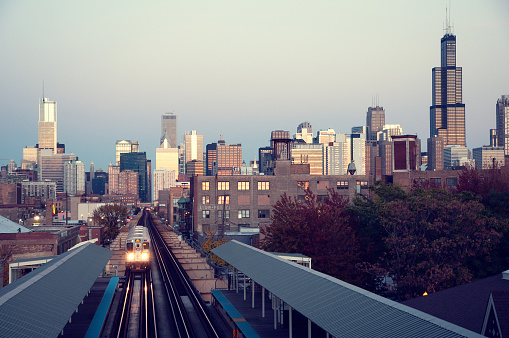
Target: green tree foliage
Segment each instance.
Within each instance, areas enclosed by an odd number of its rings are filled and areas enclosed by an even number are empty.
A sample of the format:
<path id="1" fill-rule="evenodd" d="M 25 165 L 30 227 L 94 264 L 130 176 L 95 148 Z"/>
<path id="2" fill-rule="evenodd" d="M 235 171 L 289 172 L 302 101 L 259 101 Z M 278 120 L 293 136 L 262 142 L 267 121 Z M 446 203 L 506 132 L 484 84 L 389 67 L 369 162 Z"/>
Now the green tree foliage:
<path id="1" fill-rule="evenodd" d="M 283 194 L 280 199 L 273 207 L 273 212 L 271 216 L 271 225 L 260 230 L 265 237 L 260 246 L 265 250 L 273 252 L 292 253 L 300 253 L 313 258 L 313 268 L 317 270 L 353 284 L 361 285 L 361 273 L 354 265 L 360 261 L 360 250 L 355 231 L 350 225 L 349 215 L 346 211 L 347 200 L 343 198 L 332 189 L 330 189 L 327 198 L 320 199 L 309 190 L 306 190 L 305 200 L 301 201 Z"/>
<path id="2" fill-rule="evenodd" d="M 472 260 L 489 261 L 491 251 L 501 235 L 497 232 L 498 220 L 485 215 L 485 208 L 479 201 L 462 199 L 445 190 L 437 189 L 416 189 L 406 194 L 403 198 L 391 200 L 383 199 L 387 188 L 383 188 L 381 197 L 378 201 L 379 219 L 384 232 L 383 241 L 385 247 L 384 252 L 379 261 L 365 262 L 362 267 L 375 276 L 387 276 L 393 280 L 393 296 L 401 300 L 416 297 L 426 291 L 429 293 L 465 283 L 472 279 L 472 273 L 467 267 Z"/>
<path id="3" fill-rule="evenodd" d="M 116 203 L 114 204 L 107 204 L 100 207 L 95 210 L 93 214 L 94 224 L 98 224 L 104 228 L 104 239 L 114 240 L 120 231 L 121 222 L 127 218 L 128 212 L 128 208 L 122 204 Z"/>

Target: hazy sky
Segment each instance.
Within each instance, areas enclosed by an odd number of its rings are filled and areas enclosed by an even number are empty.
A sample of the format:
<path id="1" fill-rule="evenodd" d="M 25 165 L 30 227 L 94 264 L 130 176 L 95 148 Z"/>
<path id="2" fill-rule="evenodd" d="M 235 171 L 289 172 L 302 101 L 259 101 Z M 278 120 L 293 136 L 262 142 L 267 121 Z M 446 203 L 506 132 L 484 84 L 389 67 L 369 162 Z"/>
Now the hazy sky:
<path id="1" fill-rule="evenodd" d="M 268 145 L 271 130 L 289 130 L 293 136 L 299 123 L 309 120 L 315 133 L 321 129 L 333 128 L 337 133 L 349 133 L 352 126 L 365 124 L 366 112 L 376 94 L 386 113 L 386 123 L 402 125 L 404 133 L 415 134 L 425 142 L 429 135 L 429 107 L 431 103 L 431 68 L 440 66 L 440 40 L 444 33 L 446 0 L 419 1 L 399 0 L 348 1 L 330 0 L 301 1 L 297 0 L 249 1 L 89 1 L 10 1 L 0 0 L 0 159 L 15 159 L 19 166 L 23 147 L 38 143 L 38 104 L 45 81 L 45 97 L 58 102 L 58 142 L 66 144 L 66 153 L 75 153 L 87 168 L 93 160 L 96 168 L 107 169 L 107 163 L 115 161 L 115 140 L 134 138 L 155 166 L 155 150 L 159 145 L 161 115 L 170 111 L 178 115 L 179 143 L 185 131 L 195 130 L 204 136 L 204 144 L 216 142 L 222 134 L 227 143 L 243 143 L 243 158 L 247 161 L 256 157 L 257 148 Z M 466 105 L 467 145 L 470 149 L 489 143 L 489 129 L 495 127 L 495 106 L 497 98 L 509 92 L 509 0 L 462 0 L 451 2 L 451 16 L 457 41 L 457 66 L 463 67 L 463 100 Z"/>

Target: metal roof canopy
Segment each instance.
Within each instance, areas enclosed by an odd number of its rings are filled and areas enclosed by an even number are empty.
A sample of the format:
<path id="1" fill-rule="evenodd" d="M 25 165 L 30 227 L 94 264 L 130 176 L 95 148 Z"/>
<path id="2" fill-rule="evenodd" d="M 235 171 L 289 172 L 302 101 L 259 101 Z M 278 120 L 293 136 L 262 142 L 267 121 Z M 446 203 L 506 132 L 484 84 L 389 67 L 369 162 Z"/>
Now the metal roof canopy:
<path id="1" fill-rule="evenodd" d="M 361 337 L 397 336 L 414 337 L 483 337 L 478 334 L 432 316 L 390 300 L 322 273 L 310 269 L 234 240 L 213 249 L 212 252 L 249 277 L 330 334 L 336 337 L 350 336 Z"/>
<path id="2" fill-rule="evenodd" d="M 88 244 L 54 257 L 54 259 L 12 283 L 0 289 L 0 325 L 3 337 L 56 337 L 63 329 L 70 318 L 90 289 L 114 252 L 94 244 Z"/>

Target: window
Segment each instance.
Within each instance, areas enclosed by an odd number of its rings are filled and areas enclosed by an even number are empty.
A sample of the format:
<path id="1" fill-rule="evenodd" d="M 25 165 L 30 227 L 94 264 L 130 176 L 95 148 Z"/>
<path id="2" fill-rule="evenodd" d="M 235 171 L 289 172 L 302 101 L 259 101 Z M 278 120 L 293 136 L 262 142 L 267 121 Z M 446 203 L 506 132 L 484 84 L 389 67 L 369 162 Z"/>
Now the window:
<path id="1" fill-rule="evenodd" d="M 309 187 L 309 182 L 307 181 L 298 181 L 297 184 L 298 187 L 304 190 L 308 189 Z"/>
<path id="2" fill-rule="evenodd" d="M 249 190 L 249 183 L 251 182 L 238 182 L 238 190 Z"/>
<path id="3" fill-rule="evenodd" d="M 430 178 L 430 185 L 433 187 L 441 187 L 441 178 Z"/>
<path id="4" fill-rule="evenodd" d="M 250 218 L 250 210 L 248 209 L 239 209 L 238 212 L 238 217 L 239 219 L 244 218 Z"/>
<path id="5" fill-rule="evenodd" d="M 209 183 L 208 181 L 204 181 L 203 183 L 202 181 L 202 190 L 209 190 L 210 186 L 209 187 Z"/>
<path id="6" fill-rule="evenodd" d="M 218 182 L 218 190 L 229 190 L 229 182 L 227 181 L 222 181 Z"/>
<path id="7" fill-rule="evenodd" d="M 202 210 L 202 218 L 210 218 L 210 211 L 208 210 Z"/>
<path id="8" fill-rule="evenodd" d="M 348 181 L 338 181 L 337 184 L 337 189 L 348 189 L 349 183 L 348 185 Z"/>
<path id="9" fill-rule="evenodd" d="M 208 195 L 204 195 L 203 197 L 202 195 L 202 204 L 210 204 L 210 197 Z"/>
<path id="10" fill-rule="evenodd" d="M 258 210 L 258 218 L 270 218 L 270 210 Z"/>
<path id="11" fill-rule="evenodd" d="M 457 177 L 454 177 L 450 178 L 446 178 L 446 185 L 449 187 L 455 187 L 458 183 L 458 179 Z"/>
<path id="12" fill-rule="evenodd" d="M 224 214 L 226 219 L 229 219 L 230 217 L 230 210 L 224 210 Z M 217 218 L 223 218 L 223 210 L 218 210 L 217 213 Z"/>
<path id="13" fill-rule="evenodd" d="M 220 195 L 222 196 L 218 196 L 218 199 L 217 204 L 229 204 L 229 197 L 231 196 L 227 195 Z"/>
<path id="14" fill-rule="evenodd" d="M 361 189 L 367 189 L 368 187 L 368 182 L 366 181 L 361 181 L 359 182 Z"/>
<path id="15" fill-rule="evenodd" d="M 258 190 L 269 190 L 269 182 L 258 182 Z"/>

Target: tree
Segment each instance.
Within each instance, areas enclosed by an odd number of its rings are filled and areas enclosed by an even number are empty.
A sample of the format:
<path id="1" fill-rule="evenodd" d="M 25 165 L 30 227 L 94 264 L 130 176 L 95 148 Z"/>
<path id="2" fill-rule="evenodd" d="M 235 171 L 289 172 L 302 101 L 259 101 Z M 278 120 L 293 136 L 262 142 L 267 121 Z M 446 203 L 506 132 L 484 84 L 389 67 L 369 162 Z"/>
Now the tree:
<path id="1" fill-rule="evenodd" d="M 260 229 L 265 238 L 261 241 L 261 247 L 268 251 L 290 253 L 300 253 L 312 258 L 314 269 L 351 283 L 361 285 L 361 275 L 354 265 L 359 262 L 359 254 L 360 250 L 355 231 L 349 224 L 349 216 L 345 209 L 348 201 L 340 196 L 335 190 L 329 189 L 327 198 L 319 198 L 307 188 L 304 200 L 300 201 L 295 197 L 290 197 L 285 193 L 273 207 L 270 226 Z"/>
<path id="2" fill-rule="evenodd" d="M 434 292 L 471 281 L 472 274 L 468 267 L 470 261 L 474 259 L 489 261 L 491 251 L 499 239 L 500 233 L 496 231 L 497 220 L 485 215 L 484 206 L 477 200 L 462 200 L 460 196 L 455 196 L 446 190 L 438 189 L 416 189 L 409 193 L 405 199 L 394 200 L 381 205 L 379 217 L 385 233 L 383 240 L 385 247 L 385 252 L 378 262 L 365 262 L 362 267 L 375 275 L 390 277 L 394 283 L 394 297 L 400 300 L 412 298 L 427 292 Z"/>
<path id="3" fill-rule="evenodd" d="M 114 240 L 116 237 L 120 231 L 120 227 L 121 221 L 125 220 L 128 214 L 128 208 L 122 204 L 116 203 L 114 204 L 107 204 L 100 207 L 94 210 L 93 216 L 94 224 L 98 224 L 104 227 L 104 239 Z"/>
<path id="4" fill-rule="evenodd" d="M 229 265 L 223 260 L 216 255 L 212 253 L 211 254 L 211 250 L 219 246 L 228 242 L 229 241 L 225 238 L 217 239 L 212 231 L 207 231 L 205 235 L 205 240 L 202 244 L 201 247 L 204 252 L 211 255 L 211 260 L 216 263 L 223 266 Z"/>

